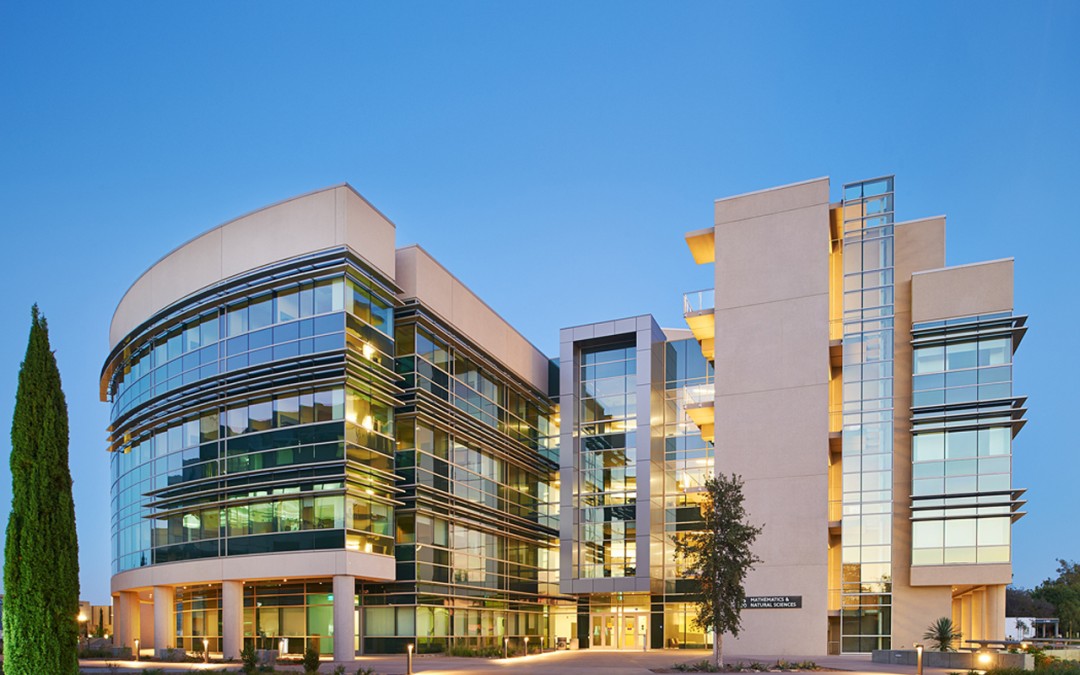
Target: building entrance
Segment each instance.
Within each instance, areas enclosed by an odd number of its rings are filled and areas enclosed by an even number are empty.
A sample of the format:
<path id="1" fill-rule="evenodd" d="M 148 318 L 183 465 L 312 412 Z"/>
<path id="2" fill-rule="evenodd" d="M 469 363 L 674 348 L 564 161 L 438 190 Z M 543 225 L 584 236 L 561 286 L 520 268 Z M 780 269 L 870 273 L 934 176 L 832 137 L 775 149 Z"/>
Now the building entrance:
<path id="1" fill-rule="evenodd" d="M 622 649 L 644 649 L 647 643 L 648 614 L 644 612 L 629 612 L 617 611 L 591 614 L 591 638 L 590 647 L 595 648 Z"/>

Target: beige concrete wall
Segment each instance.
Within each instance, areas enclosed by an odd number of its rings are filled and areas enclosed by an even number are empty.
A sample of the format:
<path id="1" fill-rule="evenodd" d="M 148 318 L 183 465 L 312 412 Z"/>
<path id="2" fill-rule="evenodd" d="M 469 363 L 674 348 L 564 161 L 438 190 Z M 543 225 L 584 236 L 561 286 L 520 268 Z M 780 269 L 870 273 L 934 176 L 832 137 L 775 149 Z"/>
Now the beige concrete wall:
<path id="1" fill-rule="evenodd" d="M 132 330 L 155 313 L 190 294 L 246 271 L 303 254 L 345 245 L 389 279 L 393 279 L 395 271 L 395 226 L 349 185 L 340 185 L 293 198 L 256 211 L 218 226 L 175 249 L 149 268 L 129 289 L 117 307 L 110 329 L 110 349 Z"/>
<path id="2" fill-rule="evenodd" d="M 803 608 L 743 611 L 743 631 L 738 639 L 725 639 L 725 647 L 743 654 L 818 655 L 826 653 L 828 637 L 828 520 L 829 248 L 828 179 L 821 179 L 723 200 L 716 202 L 715 258 L 716 318 L 716 471 L 740 474 L 745 482 L 746 504 L 752 523 L 765 526 L 754 550 L 764 560 L 747 579 L 747 595 L 801 595 Z"/>
<path id="3" fill-rule="evenodd" d="M 365 580 L 388 581 L 395 579 L 395 562 L 393 556 L 389 556 L 355 551 L 327 550 L 215 558 L 151 565 L 122 572 L 111 577 L 111 592 L 115 594 L 123 591 L 161 586 L 200 583 L 216 583 L 226 580 L 249 581 L 263 579 L 322 577 L 348 575 Z"/>
<path id="4" fill-rule="evenodd" d="M 894 314 L 894 381 L 893 484 L 892 570 L 893 584 L 892 643 L 895 648 L 910 647 L 920 641 L 928 625 L 938 618 L 951 615 L 952 595 L 950 586 L 926 587 L 912 587 L 910 583 L 911 559 L 911 542 L 910 501 L 912 472 L 910 422 L 912 351 L 910 343 L 911 318 L 912 274 L 922 270 L 942 268 L 945 263 L 945 217 L 937 217 L 896 224 L 894 230 Z"/>
<path id="5" fill-rule="evenodd" d="M 941 586 L 964 585 L 988 585 L 1007 584 L 1011 583 L 1012 575 L 1011 563 L 999 563 L 995 564 L 969 564 L 918 566 L 911 568 L 911 578 L 910 582 L 912 586 Z"/>
<path id="6" fill-rule="evenodd" d="M 1008 311 L 1013 309 L 1013 259 L 1005 259 L 915 273 L 912 278 L 912 321 L 917 322 L 939 320 L 954 317 Z"/>
<path id="7" fill-rule="evenodd" d="M 912 358 L 910 332 L 912 323 L 1011 310 L 1013 302 L 1013 260 L 1004 260 L 945 268 L 945 224 L 943 216 L 896 225 L 896 313 L 894 403 L 897 423 L 894 430 L 893 629 L 893 646 L 914 644 L 932 621 L 959 611 L 966 637 L 990 635 L 1004 619 L 1004 604 L 999 609 L 996 602 L 983 602 L 984 593 L 967 595 L 954 603 L 953 587 L 988 584 L 1007 584 L 1011 579 L 1011 565 L 952 565 L 911 567 L 910 489 L 911 485 L 910 391 Z"/>
<path id="8" fill-rule="evenodd" d="M 400 296 L 403 300 L 416 298 L 443 320 L 478 345 L 508 369 L 544 393 L 548 391 L 548 358 L 420 246 L 414 245 L 396 250 L 397 283 L 402 289 Z"/>

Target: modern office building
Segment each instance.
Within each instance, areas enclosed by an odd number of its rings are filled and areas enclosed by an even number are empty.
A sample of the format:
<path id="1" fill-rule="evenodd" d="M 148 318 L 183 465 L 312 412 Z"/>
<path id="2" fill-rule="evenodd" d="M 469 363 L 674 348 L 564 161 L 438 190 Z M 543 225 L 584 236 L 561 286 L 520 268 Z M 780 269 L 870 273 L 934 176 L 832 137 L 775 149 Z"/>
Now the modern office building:
<path id="1" fill-rule="evenodd" d="M 914 645 L 934 618 L 951 615 L 967 639 L 1003 637 L 1005 587 L 1011 580 L 1010 531 L 1023 503 L 1011 480 L 1011 440 L 1024 423 L 1024 399 L 1012 394 L 1012 356 L 1024 333 L 1026 317 L 1013 313 L 1013 260 L 945 267 L 945 217 L 895 222 L 892 176 L 844 185 L 840 202 L 831 202 L 828 178 L 717 200 L 714 225 L 685 236 L 697 264 L 715 264 L 715 289 L 686 296 L 686 318 L 715 370 L 715 400 L 693 413 L 714 438 L 716 471 L 739 473 L 746 482 L 747 506 L 753 520 L 766 526 L 755 550 L 765 560 L 749 577 L 746 593 L 756 599 L 743 614 L 744 631 L 730 648 L 747 653 L 817 654 L 826 651 L 860 652 Z"/>
<path id="2" fill-rule="evenodd" d="M 715 226 L 686 235 L 695 261 L 715 264 L 716 289 L 685 296 L 686 328 L 661 328 L 649 314 L 562 329 L 558 357 L 550 360 L 419 246 L 396 247 L 394 226 L 347 184 L 287 200 L 216 227 L 163 257 L 135 282 L 114 313 L 100 396 L 111 403 L 113 589 L 117 643 L 131 647 L 219 651 L 234 657 L 245 644 L 297 653 L 310 646 L 343 661 L 359 652 L 437 651 L 457 646 L 552 644 L 560 637 L 583 648 L 655 649 L 707 645 L 709 632 L 693 624 L 692 588 L 673 553 L 673 538 L 698 526 L 702 482 L 716 470 L 743 475 L 751 519 L 765 525 L 736 652 L 810 655 L 912 644 L 931 620 L 952 614 L 969 637 L 1004 635 L 1004 585 L 1009 582 L 1009 526 L 1022 502 L 1011 484 L 1011 437 L 1023 423 L 1023 400 L 1012 397 L 1010 363 L 1025 320 L 1012 314 L 1012 261 L 944 268 L 944 218 L 894 223 L 891 178 L 844 186 L 842 201 L 831 204 L 827 178 L 717 201 Z"/>
<path id="3" fill-rule="evenodd" d="M 195 650 L 207 639 L 209 648 L 235 658 L 245 643 L 297 654 L 310 647 L 344 660 L 360 649 L 403 650 L 409 641 L 434 650 L 449 638 L 541 637 L 546 609 L 553 602 L 556 546 L 552 406 L 548 393 L 549 360 L 419 247 L 395 248 L 395 227 L 348 185 L 284 201 L 214 228 L 168 254 L 140 277 L 121 300 L 111 325 L 111 349 L 101 376 L 101 397 L 111 402 L 113 578 L 118 642 L 124 646 Z"/>

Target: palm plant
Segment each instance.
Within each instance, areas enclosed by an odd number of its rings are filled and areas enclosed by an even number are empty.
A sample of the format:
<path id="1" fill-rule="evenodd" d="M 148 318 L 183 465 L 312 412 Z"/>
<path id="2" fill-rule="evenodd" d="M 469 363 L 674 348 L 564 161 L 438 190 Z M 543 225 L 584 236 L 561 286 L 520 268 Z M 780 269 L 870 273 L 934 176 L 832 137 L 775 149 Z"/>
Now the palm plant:
<path id="1" fill-rule="evenodd" d="M 947 617 L 941 617 L 929 626 L 927 630 L 923 635 L 923 639 L 930 641 L 934 645 L 934 649 L 941 652 L 955 651 L 953 643 L 958 643 L 962 637 L 962 633 L 957 630 L 952 620 Z"/>

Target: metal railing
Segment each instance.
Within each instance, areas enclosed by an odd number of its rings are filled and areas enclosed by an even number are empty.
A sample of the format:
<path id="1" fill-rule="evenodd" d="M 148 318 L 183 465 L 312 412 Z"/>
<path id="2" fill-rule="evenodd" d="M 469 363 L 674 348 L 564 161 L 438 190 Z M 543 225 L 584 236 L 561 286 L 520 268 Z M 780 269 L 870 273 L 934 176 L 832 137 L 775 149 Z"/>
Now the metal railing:
<path id="1" fill-rule="evenodd" d="M 715 305 L 715 294 L 714 289 L 710 288 L 685 293 L 683 298 L 684 302 L 684 315 L 702 311 L 714 309 Z"/>

